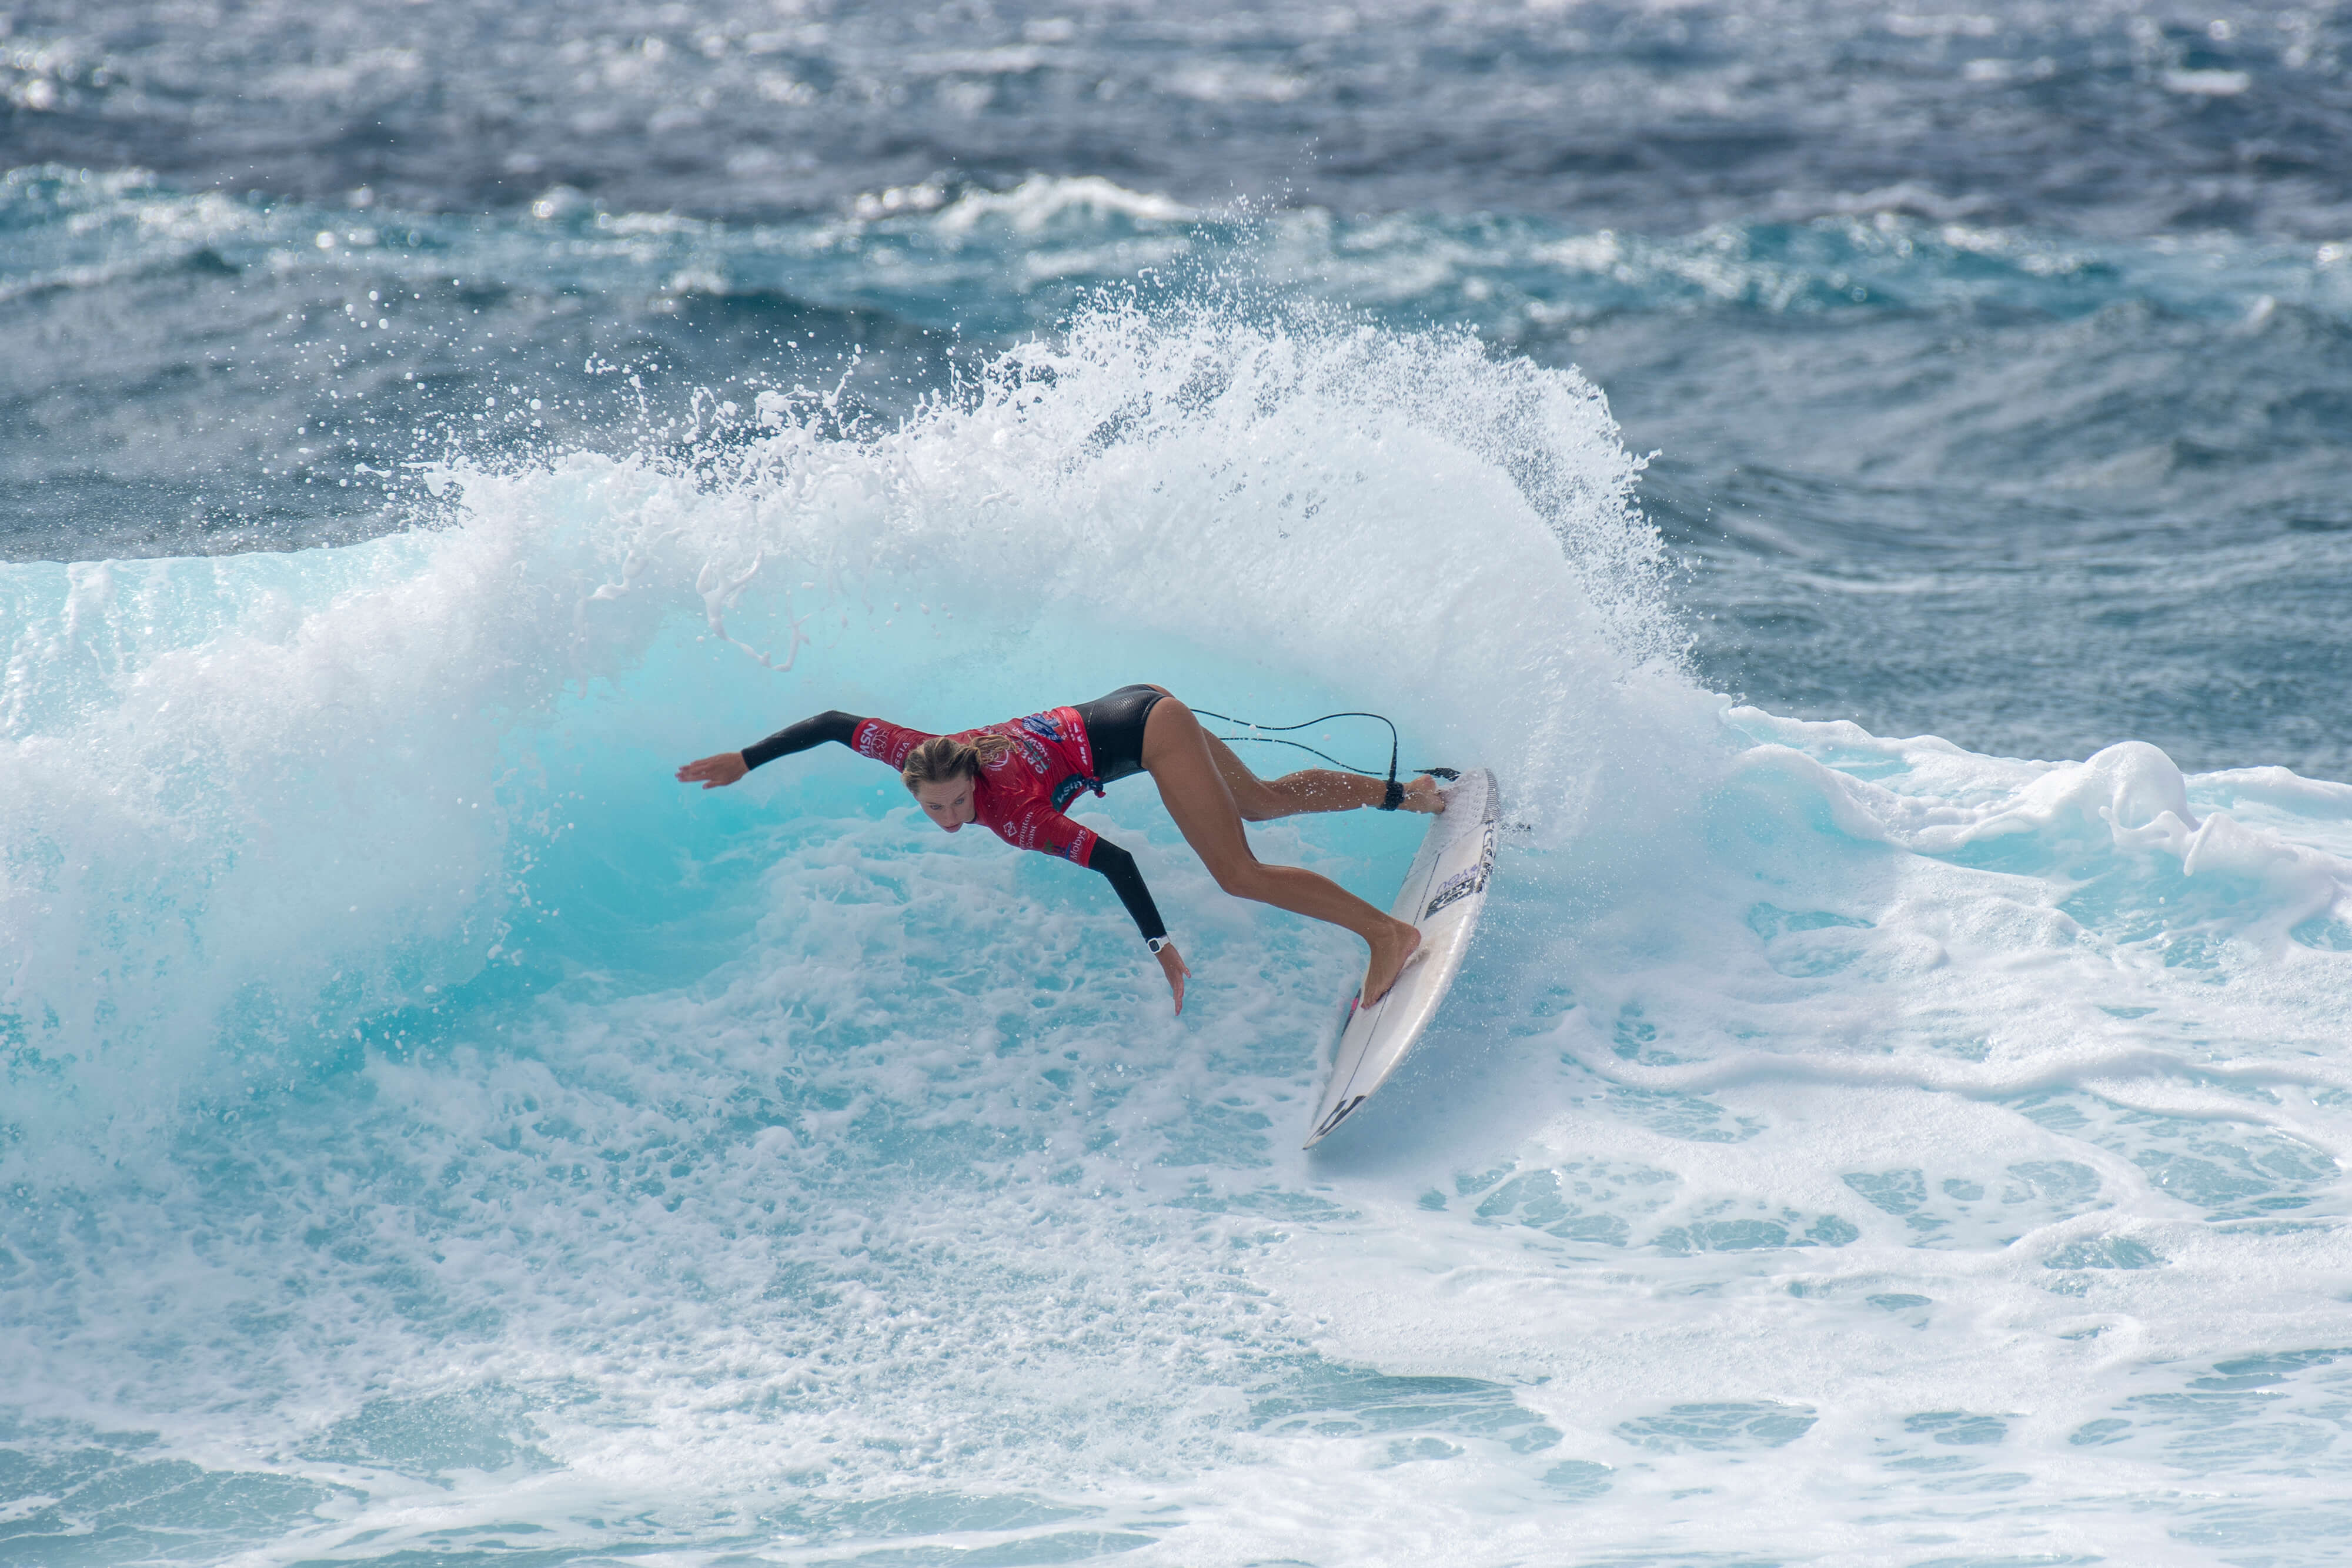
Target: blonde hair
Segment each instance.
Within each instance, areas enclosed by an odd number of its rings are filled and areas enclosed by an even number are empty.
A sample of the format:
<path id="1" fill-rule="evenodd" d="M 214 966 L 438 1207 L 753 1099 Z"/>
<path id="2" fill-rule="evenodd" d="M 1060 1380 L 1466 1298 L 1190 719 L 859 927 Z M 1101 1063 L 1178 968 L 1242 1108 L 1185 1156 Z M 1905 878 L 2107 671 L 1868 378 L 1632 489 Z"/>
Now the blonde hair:
<path id="1" fill-rule="evenodd" d="M 950 736 L 936 736 L 917 745 L 902 763 L 901 780 L 911 794 L 922 785 L 950 782 L 960 779 L 976 777 L 982 765 L 996 763 L 1013 747 L 1011 741 L 1000 735 L 983 733 L 968 740 Z"/>

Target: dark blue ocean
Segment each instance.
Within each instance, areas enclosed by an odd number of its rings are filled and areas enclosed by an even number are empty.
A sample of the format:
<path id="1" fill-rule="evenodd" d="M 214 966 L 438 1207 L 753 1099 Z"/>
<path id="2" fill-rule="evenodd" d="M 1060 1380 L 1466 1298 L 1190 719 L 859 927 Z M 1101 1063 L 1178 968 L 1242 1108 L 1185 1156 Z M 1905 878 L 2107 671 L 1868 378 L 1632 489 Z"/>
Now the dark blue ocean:
<path id="1" fill-rule="evenodd" d="M 1809 0 L 1148 5 L 0 0 L 0 1564 L 958 1564 L 2299 1565 L 2345 1562 L 2352 1523 L 2352 7 Z M 1440 1021 L 1382 1096 L 1310 1155 L 1298 1148 L 1360 952 L 1346 935 L 1221 896 L 1142 781 L 1075 810 L 1138 856 L 1197 976 L 1181 1019 L 1107 891 L 1066 865 L 930 831 L 888 775 L 838 751 L 791 758 L 710 797 L 672 784 L 674 766 L 834 706 L 949 730 L 1140 681 L 1271 725 L 1370 707 L 1401 726 L 1407 759 L 1494 768 L 1512 825 L 1478 944 Z M 1387 903 L 1419 823 L 1365 813 L 1255 827 L 1257 849 Z M 1377 768 L 1385 732 L 1332 721 L 1307 739 Z"/>

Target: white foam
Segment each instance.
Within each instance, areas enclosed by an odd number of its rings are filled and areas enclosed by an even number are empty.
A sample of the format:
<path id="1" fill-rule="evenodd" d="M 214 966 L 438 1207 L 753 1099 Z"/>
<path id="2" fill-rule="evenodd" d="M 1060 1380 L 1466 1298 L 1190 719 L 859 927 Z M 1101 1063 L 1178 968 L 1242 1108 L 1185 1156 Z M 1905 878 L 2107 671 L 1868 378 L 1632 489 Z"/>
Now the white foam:
<path id="1" fill-rule="evenodd" d="M 1067 213 L 1077 212 L 1095 218 L 1110 215 L 1153 223 L 1182 222 L 1196 215 L 1192 209 L 1161 194 L 1130 190 L 1101 176 L 1056 176 L 1034 175 L 1005 193 L 970 191 L 938 213 L 931 221 L 937 231 L 952 235 L 966 235 L 985 222 L 1002 222 L 1019 234 L 1034 235 Z"/>

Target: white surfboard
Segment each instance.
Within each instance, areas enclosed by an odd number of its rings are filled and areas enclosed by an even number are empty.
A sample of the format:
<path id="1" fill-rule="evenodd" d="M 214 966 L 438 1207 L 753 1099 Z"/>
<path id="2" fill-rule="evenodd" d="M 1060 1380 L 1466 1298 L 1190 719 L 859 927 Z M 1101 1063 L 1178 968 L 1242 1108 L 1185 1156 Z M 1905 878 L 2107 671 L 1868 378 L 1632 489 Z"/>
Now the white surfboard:
<path id="1" fill-rule="evenodd" d="M 1444 791 L 1448 809 L 1433 821 L 1391 914 L 1417 926 L 1423 936 L 1421 950 L 1384 996 L 1368 1009 L 1349 1000 L 1348 1016 L 1305 1147 L 1312 1147 L 1359 1109 L 1401 1064 L 1441 1005 L 1459 970 L 1483 905 L 1496 851 L 1499 828 L 1497 794 L 1492 772 L 1476 768 Z"/>

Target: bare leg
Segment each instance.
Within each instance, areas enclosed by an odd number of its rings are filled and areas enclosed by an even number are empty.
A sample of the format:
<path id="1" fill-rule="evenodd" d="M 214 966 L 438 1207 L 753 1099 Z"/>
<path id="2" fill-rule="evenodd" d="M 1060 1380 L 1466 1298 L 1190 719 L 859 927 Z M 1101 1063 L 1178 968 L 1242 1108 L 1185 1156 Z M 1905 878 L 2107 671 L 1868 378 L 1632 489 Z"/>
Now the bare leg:
<path id="1" fill-rule="evenodd" d="M 1225 742 L 1202 731 L 1202 737 L 1245 821 L 1262 821 L 1297 815 L 1378 807 L 1385 797 L 1386 780 L 1329 769 L 1302 769 L 1268 781 L 1256 776 Z M 1444 810 L 1434 779 L 1423 774 L 1405 784 L 1406 798 L 1399 809 L 1434 814 Z"/>
<path id="2" fill-rule="evenodd" d="M 1371 952 L 1360 997 L 1367 1005 L 1383 995 L 1421 941 L 1417 929 L 1388 915 L 1325 878 L 1301 868 L 1263 864 L 1253 854 L 1243 831 L 1243 810 L 1209 738 L 1189 708 L 1171 696 L 1154 705 L 1146 722 L 1142 758 L 1179 828 L 1223 891 L 1347 928 L 1366 940 Z M 1234 759 L 1232 765 L 1260 789 L 1272 789 Z"/>
<path id="3" fill-rule="evenodd" d="M 1201 729 L 1202 737 L 1244 821 L 1262 821 L 1295 815 L 1378 807 L 1385 797 L 1386 781 L 1333 769 L 1306 769 L 1268 781 L 1256 775 L 1226 742 Z M 1402 810 L 1433 814 L 1441 813 L 1445 808 L 1433 778 L 1423 774 L 1407 782 Z M 1155 686 L 1165 696 L 1167 688 Z"/>

